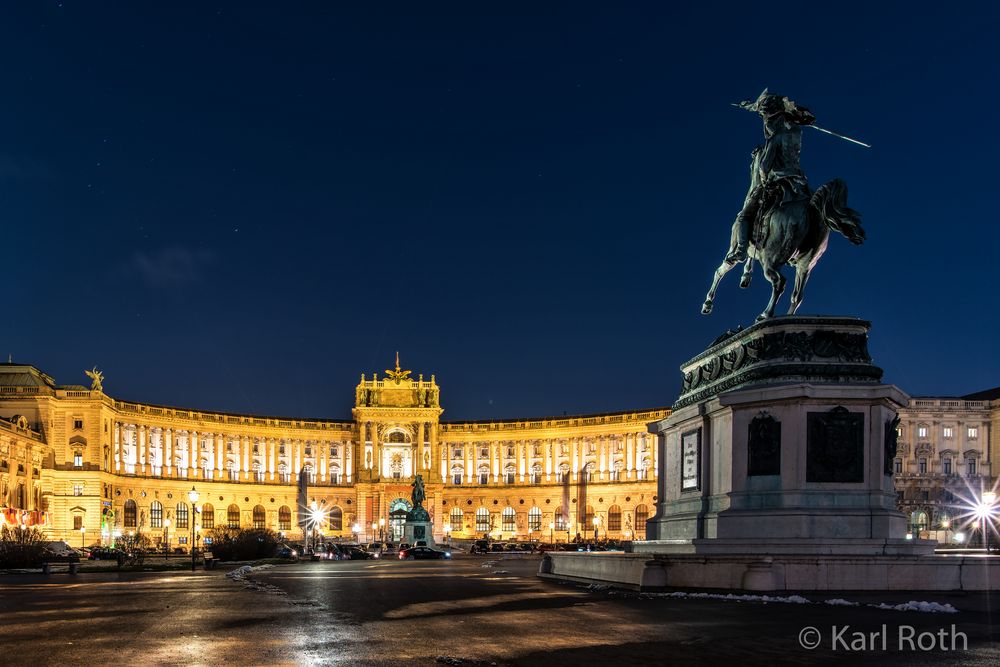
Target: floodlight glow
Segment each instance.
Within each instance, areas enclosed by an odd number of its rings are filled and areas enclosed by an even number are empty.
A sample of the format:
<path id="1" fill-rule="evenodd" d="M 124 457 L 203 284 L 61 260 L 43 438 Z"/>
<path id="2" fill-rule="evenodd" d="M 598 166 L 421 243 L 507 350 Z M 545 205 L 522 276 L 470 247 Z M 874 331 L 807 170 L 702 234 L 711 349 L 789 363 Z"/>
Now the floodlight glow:
<path id="1" fill-rule="evenodd" d="M 956 533 L 953 538 L 955 542 L 960 544 L 964 542 L 966 537 L 964 533 L 960 532 Z"/>

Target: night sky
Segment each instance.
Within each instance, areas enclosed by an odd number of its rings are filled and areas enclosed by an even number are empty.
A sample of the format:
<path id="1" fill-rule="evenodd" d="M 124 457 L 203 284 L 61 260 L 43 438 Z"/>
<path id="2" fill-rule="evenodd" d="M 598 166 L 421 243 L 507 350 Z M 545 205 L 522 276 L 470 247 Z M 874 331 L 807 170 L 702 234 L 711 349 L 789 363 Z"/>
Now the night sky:
<path id="1" fill-rule="evenodd" d="M 308 417 L 348 418 L 359 374 L 390 368 L 397 349 L 405 369 L 438 376 L 446 420 L 586 413 L 670 405 L 679 391 L 679 366 L 728 328 L 751 323 L 770 293 L 758 267 L 751 290 L 738 290 L 738 272 L 730 273 L 708 318 L 699 309 L 746 191 L 749 152 L 762 138 L 759 118 L 728 105 L 769 88 L 811 108 L 818 124 L 873 144 L 870 150 L 805 129 L 802 162 L 813 188 L 837 176 L 846 179 L 870 240 L 856 248 L 836 234 L 811 279 L 800 314 L 854 315 L 873 321 L 870 349 L 887 380 L 914 395 L 958 395 L 1000 385 L 998 270 L 1000 263 L 998 13 L 995 3 L 811 3 L 614 7 L 615 3 L 104 3 L 35 1 L 5 2 L 0 10 L 0 227 L 3 231 L 4 313 L 0 353 L 39 367 L 63 384 L 88 384 L 82 370 L 96 365 L 106 373 L 105 391 L 116 398 L 203 409 Z"/>

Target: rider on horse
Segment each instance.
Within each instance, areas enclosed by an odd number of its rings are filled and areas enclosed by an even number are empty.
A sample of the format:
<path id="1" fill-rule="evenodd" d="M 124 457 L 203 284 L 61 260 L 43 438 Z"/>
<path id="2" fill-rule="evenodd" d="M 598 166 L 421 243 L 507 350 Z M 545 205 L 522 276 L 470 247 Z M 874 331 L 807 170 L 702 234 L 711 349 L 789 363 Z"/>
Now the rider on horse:
<path id="1" fill-rule="evenodd" d="M 745 261 L 752 228 L 758 220 L 762 220 L 772 207 L 808 198 L 810 194 L 807 180 L 800 166 L 801 136 L 801 125 L 811 125 L 816 118 L 809 110 L 782 96 L 771 94 L 765 89 L 755 102 L 745 101 L 738 106 L 745 109 L 757 112 L 763 119 L 765 142 L 763 146 L 756 147 L 752 153 L 751 184 L 742 209 L 733 224 L 737 240 L 736 246 L 726 258 L 726 262 L 736 263 Z"/>

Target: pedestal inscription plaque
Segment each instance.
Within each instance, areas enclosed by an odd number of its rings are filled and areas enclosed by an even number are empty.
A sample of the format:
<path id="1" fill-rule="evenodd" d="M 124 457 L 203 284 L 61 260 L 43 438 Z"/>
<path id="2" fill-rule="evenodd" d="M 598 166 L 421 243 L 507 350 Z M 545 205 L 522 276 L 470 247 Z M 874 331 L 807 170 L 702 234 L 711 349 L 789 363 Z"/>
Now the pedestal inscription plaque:
<path id="1" fill-rule="evenodd" d="M 769 415 L 762 412 L 752 420 L 749 426 L 748 441 L 748 453 L 747 476 L 780 475 L 781 447 L 781 423 Z"/>

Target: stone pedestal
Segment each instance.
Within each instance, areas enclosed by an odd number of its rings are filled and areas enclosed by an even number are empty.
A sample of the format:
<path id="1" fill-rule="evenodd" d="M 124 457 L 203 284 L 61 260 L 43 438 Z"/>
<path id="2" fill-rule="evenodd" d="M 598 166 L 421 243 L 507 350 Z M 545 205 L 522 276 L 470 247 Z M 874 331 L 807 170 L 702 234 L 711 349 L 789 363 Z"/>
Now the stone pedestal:
<path id="1" fill-rule="evenodd" d="M 656 515 L 647 524 L 648 541 L 636 545 L 636 550 L 661 553 L 736 554 L 912 554 L 933 552 L 933 542 L 905 539 L 905 517 L 897 510 L 890 463 L 894 456 L 896 412 L 909 398 L 896 387 L 880 383 L 882 371 L 873 365 L 867 351 L 868 323 L 853 318 L 783 317 L 766 321 L 722 339 L 683 366 L 684 385 L 671 417 L 648 426 L 657 435 L 661 468 Z"/>
<path id="2" fill-rule="evenodd" d="M 434 547 L 435 543 L 433 535 L 433 526 L 431 522 L 419 521 L 410 522 L 408 519 L 404 525 L 404 532 L 403 541 L 413 545 L 418 541 L 425 541 L 427 546 Z"/>

